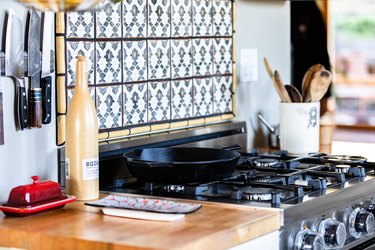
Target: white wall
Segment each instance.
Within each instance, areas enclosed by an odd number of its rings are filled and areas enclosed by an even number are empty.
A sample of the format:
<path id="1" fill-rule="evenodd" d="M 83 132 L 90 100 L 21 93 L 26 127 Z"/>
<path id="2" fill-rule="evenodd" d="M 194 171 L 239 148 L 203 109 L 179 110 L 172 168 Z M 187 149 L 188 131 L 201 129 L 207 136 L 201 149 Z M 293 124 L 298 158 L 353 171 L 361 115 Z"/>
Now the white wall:
<path id="1" fill-rule="evenodd" d="M 237 19 L 236 38 L 237 62 L 238 76 L 240 75 L 240 53 L 242 48 L 256 48 L 258 51 L 258 70 L 259 78 L 257 82 L 251 82 L 243 83 L 238 77 L 236 95 L 236 120 L 243 120 L 247 122 L 248 132 L 248 148 L 266 146 L 267 142 L 265 136 L 269 132 L 258 121 L 256 116 L 260 111 L 271 124 L 275 125 L 279 123 L 279 98 L 268 75 L 263 65 L 263 57 L 267 58 L 273 70 L 278 69 L 285 84 L 290 82 L 291 55 L 290 36 L 290 2 L 279 0 L 236 0 Z"/>
<path id="2" fill-rule="evenodd" d="M 237 57 L 239 63 L 241 48 L 258 48 L 259 81 L 251 83 L 237 83 L 237 119 L 246 121 L 248 125 L 248 133 L 249 147 L 265 145 L 264 136 L 255 133 L 260 126 L 255 115 L 260 111 L 273 124 L 278 124 L 278 107 L 279 99 L 263 66 L 263 57 L 267 57 L 274 69 L 278 69 L 285 83 L 290 82 L 290 63 L 289 2 L 278 0 L 237 0 L 237 31 L 236 35 Z M 16 131 L 14 123 L 14 83 L 10 78 L 0 77 L 0 87 L 4 94 L 4 115 L 5 145 L 0 146 L 0 201 L 7 200 L 10 189 L 14 186 L 29 183 L 31 175 L 40 175 L 42 179 L 57 180 L 57 147 L 55 143 L 55 120 L 52 118 L 52 123 L 40 129 L 35 129 L 24 131 Z M 7 10 L 12 7 L 19 17 L 24 19 L 27 11 L 13 0 L 1 0 L 0 9 Z M 53 116 L 55 116 L 55 108 L 53 100 Z M 0 14 L 0 25 L 4 22 Z M 242 70 L 238 66 L 238 71 Z M 0 27 L 0 35 L 2 30 Z"/>
<path id="3" fill-rule="evenodd" d="M 43 179 L 57 180 L 57 148 L 55 142 L 55 119 L 49 125 L 45 125 L 40 129 L 33 129 L 21 131 L 16 131 L 14 113 L 14 90 L 15 84 L 13 80 L 7 77 L 0 77 L 0 88 L 3 93 L 4 124 L 5 144 L 0 146 L 0 202 L 8 199 L 8 195 L 11 188 L 18 185 L 31 183 L 30 175 L 38 175 Z M 5 11 L 12 7 L 18 17 L 25 20 L 26 14 L 26 9 L 21 6 L 13 0 L 1 0 L 0 9 Z M 0 26 L 3 26 L 4 22 L 3 13 L 0 16 Z M 53 100 L 52 115 L 55 116 L 55 105 Z M 0 38 L 2 33 L 3 27 L 0 28 Z M 53 87 L 53 97 L 55 89 Z"/>

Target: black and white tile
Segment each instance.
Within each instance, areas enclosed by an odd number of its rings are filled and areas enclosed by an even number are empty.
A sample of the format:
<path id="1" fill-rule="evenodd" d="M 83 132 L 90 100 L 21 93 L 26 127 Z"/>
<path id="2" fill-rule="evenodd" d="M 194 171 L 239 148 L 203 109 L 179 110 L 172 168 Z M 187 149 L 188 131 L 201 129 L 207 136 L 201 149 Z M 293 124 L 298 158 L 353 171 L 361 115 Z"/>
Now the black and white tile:
<path id="1" fill-rule="evenodd" d="M 170 81 L 161 81 L 159 82 L 148 82 L 148 122 L 152 122 L 165 121 L 170 120 L 171 116 L 170 103 Z"/>
<path id="2" fill-rule="evenodd" d="M 75 85 L 76 77 L 75 73 L 76 67 L 76 59 L 78 55 L 82 55 L 86 56 L 88 65 L 88 82 L 89 84 L 93 84 L 95 83 L 94 78 L 94 42 L 88 42 L 81 41 L 77 42 L 67 42 L 67 63 L 68 61 L 67 68 L 67 84 L 68 86 L 73 85 Z"/>
<path id="3" fill-rule="evenodd" d="M 124 101 L 124 105 L 123 109 L 124 111 L 123 122 L 124 126 L 134 125 L 146 123 L 148 121 L 147 116 L 147 107 L 148 109 L 147 100 L 147 83 L 141 83 L 137 84 L 128 84 L 124 85 L 123 97 Z"/>
<path id="4" fill-rule="evenodd" d="M 172 12 L 171 16 L 172 20 L 172 37 L 185 37 L 192 36 L 192 1 L 190 0 L 171 0 L 172 8 Z"/>
<path id="5" fill-rule="evenodd" d="M 232 72 L 232 39 L 230 38 L 217 38 L 213 40 L 214 46 L 214 74 L 231 74 Z"/>
<path id="6" fill-rule="evenodd" d="M 97 99 L 97 103 L 98 123 L 99 129 L 117 128 L 122 126 L 122 85 L 117 85 L 119 86 L 98 87 L 96 91 Z"/>
<path id="7" fill-rule="evenodd" d="M 211 115 L 213 112 L 213 97 L 212 95 L 213 91 L 213 87 L 212 78 L 196 78 L 195 80 L 194 78 L 193 89 L 193 116 L 196 117 Z"/>
<path id="8" fill-rule="evenodd" d="M 214 94 L 214 113 L 223 113 L 232 112 L 232 76 L 219 76 L 213 78 Z"/>
<path id="9" fill-rule="evenodd" d="M 148 40 L 148 79 L 161 79 L 170 78 L 170 40 Z"/>
<path id="10" fill-rule="evenodd" d="M 232 34 L 233 29 L 232 24 L 232 1 L 230 0 L 213 0 L 213 23 L 214 35 L 219 36 L 231 36 Z"/>
<path id="11" fill-rule="evenodd" d="M 96 74 L 96 78 L 97 84 L 102 83 L 117 83 L 121 82 L 122 78 L 122 73 L 121 64 L 122 60 L 121 49 L 121 42 L 97 42 L 96 47 L 96 59 L 97 63 Z"/>
<path id="12" fill-rule="evenodd" d="M 147 0 L 123 0 L 123 13 L 124 11 L 123 20 L 123 37 L 147 37 L 147 18 L 146 14 L 147 8 Z"/>
<path id="13" fill-rule="evenodd" d="M 193 72 L 192 71 L 192 43 L 191 39 L 179 39 L 177 40 L 171 40 L 172 56 L 171 60 L 171 64 L 172 78 L 177 78 L 188 77 L 192 76 Z"/>
<path id="14" fill-rule="evenodd" d="M 123 42 L 124 55 L 123 66 L 124 67 L 123 72 L 123 78 L 124 82 L 141 81 L 146 80 L 148 71 L 147 64 L 148 59 L 147 56 L 147 40 L 141 41 L 127 41 Z"/>
<path id="15" fill-rule="evenodd" d="M 193 36 L 211 36 L 213 33 L 213 28 L 212 7 L 212 0 L 192 0 L 193 2 Z"/>
<path id="16" fill-rule="evenodd" d="M 96 13 L 96 37 L 101 38 L 118 38 L 122 36 L 121 31 L 121 18 L 122 14 L 121 9 L 121 3 L 109 3 L 101 10 Z"/>
<path id="17" fill-rule="evenodd" d="M 148 0 L 148 37 L 169 37 L 171 32 L 170 20 L 171 16 L 170 9 L 170 0 Z"/>
<path id="18" fill-rule="evenodd" d="M 194 75 L 199 76 L 208 75 L 212 75 L 213 71 L 213 56 L 212 39 L 193 39 L 193 71 Z"/>
<path id="19" fill-rule="evenodd" d="M 73 95 L 75 91 L 75 89 L 74 88 L 71 88 L 67 89 L 67 105 L 69 109 L 69 105 L 72 99 Z M 96 100 L 95 87 L 89 87 L 89 91 L 92 99 L 94 103 L 95 106 L 96 104 Z"/>
<path id="20" fill-rule="evenodd" d="M 172 119 L 186 119 L 192 117 L 193 112 L 192 93 L 193 87 L 192 80 L 177 80 L 171 82 L 172 86 L 172 98 L 171 96 L 172 111 L 171 116 L 172 114 Z"/>
<path id="21" fill-rule="evenodd" d="M 66 36 L 69 38 L 94 38 L 94 14 L 91 12 L 69 12 L 67 15 L 67 27 Z"/>

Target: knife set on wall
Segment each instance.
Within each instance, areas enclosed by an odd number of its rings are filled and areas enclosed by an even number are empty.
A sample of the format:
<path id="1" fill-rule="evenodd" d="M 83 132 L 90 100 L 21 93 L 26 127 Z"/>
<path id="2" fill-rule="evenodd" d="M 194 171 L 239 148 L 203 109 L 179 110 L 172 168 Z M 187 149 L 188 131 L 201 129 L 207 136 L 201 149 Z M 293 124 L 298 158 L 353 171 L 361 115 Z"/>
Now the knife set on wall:
<path id="1" fill-rule="evenodd" d="M 54 70 L 54 53 L 51 49 L 51 34 L 53 31 L 53 22 L 54 14 L 48 12 L 42 13 L 42 17 L 36 10 L 29 10 L 27 21 L 28 25 L 26 31 L 26 35 L 23 34 L 24 30 L 22 20 L 15 15 L 14 10 L 9 10 L 6 19 L 6 29 L 5 52 L 0 52 L 0 70 L 1 76 L 5 76 L 12 77 L 15 81 L 15 107 L 16 125 L 17 129 L 22 130 L 26 128 L 41 128 L 43 124 L 49 124 L 51 120 L 51 95 L 52 81 L 51 74 Z M 26 86 L 24 77 L 29 77 L 30 86 L 28 89 L 28 98 L 26 94 Z M 24 51 L 24 36 L 25 38 L 27 51 Z"/>

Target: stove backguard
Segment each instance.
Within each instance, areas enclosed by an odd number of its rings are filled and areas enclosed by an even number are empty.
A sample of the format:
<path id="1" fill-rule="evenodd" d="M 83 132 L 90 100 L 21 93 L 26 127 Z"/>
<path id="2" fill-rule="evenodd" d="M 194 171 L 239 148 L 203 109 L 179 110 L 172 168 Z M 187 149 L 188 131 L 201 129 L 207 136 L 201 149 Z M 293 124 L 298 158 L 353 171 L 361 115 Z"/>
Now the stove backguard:
<path id="1" fill-rule="evenodd" d="M 240 146 L 245 152 L 247 148 L 247 134 L 245 122 L 226 122 L 217 124 L 207 125 L 184 129 L 134 136 L 125 137 L 121 139 L 103 141 L 99 143 L 99 184 L 101 190 L 121 186 L 127 180 L 131 179 L 131 175 L 125 166 L 125 162 L 122 156 L 123 153 L 133 150 L 143 148 L 182 146 L 201 147 L 222 148 L 234 146 Z M 65 186 L 65 148 L 58 148 L 58 178 L 61 186 Z"/>

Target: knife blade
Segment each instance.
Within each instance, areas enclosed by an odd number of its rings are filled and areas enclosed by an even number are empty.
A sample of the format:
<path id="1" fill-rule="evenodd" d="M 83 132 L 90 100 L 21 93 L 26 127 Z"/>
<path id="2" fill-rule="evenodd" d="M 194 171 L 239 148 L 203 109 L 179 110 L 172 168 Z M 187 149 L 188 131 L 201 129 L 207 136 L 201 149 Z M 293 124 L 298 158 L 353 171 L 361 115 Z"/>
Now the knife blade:
<path id="1" fill-rule="evenodd" d="M 53 12 L 44 12 L 43 17 L 42 15 L 43 20 L 43 24 L 42 55 L 42 71 L 41 75 L 42 99 L 42 111 L 43 109 L 42 116 L 43 114 L 42 121 L 43 124 L 49 124 L 51 121 L 51 96 L 52 88 L 51 65 L 51 35 L 53 31 Z"/>
<path id="2" fill-rule="evenodd" d="M 11 8 L 8 13 L 8 21 L 6 30 L 5 63 L 5 75 L 7 76 L 14 77 L 16 82 L 15 93 L 15 103 L 16 125 L 18 129 L 22 130 L 26 128 L 28 124 L 27 103 L 23 70 L 23 58 L 24 48 L 23 25 L 21 20 L 17 17 Z"/>
<path id="3" fill-rule="evenodd" d="M 41 20 L 40 16 L 36 10 L 32 9 L 30 13 L 30 17 L 28 31 L 28 38 L 27 42 L 28 46 L 28 76 L 31 77 L 31 87 L 29 93 L 29 128 L 42 128 L 42 91 L 40 83 L 40 73 L 41 69 L 40 58 L 40 44 Z"/>

